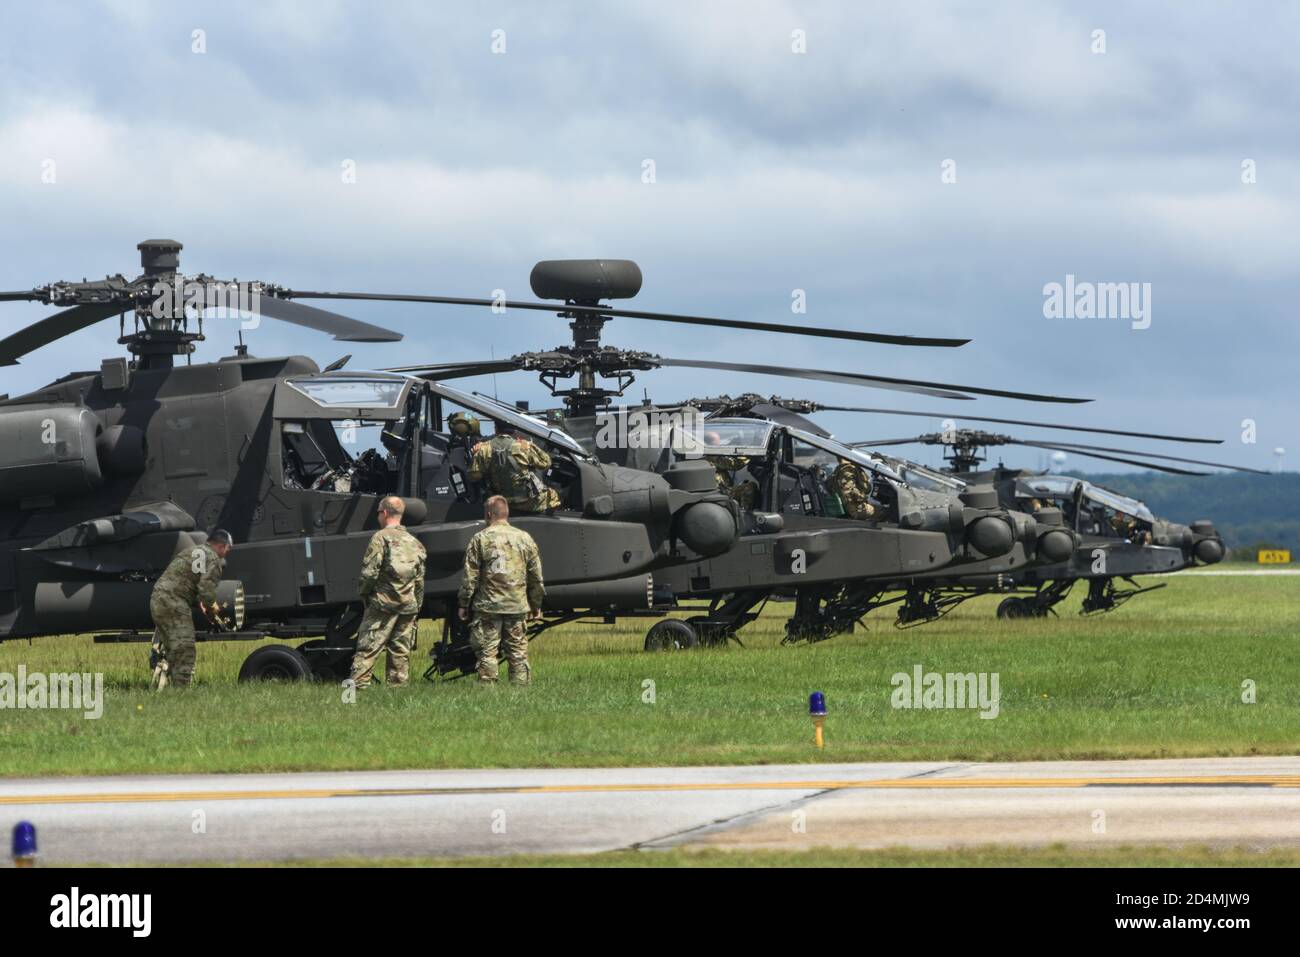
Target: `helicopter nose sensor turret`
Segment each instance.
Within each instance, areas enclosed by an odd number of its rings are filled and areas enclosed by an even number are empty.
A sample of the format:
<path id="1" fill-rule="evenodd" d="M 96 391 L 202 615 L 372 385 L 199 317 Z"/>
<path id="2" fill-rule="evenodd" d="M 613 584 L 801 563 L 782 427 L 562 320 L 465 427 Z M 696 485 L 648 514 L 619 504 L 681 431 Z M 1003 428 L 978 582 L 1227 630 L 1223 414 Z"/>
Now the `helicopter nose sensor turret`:
<path id="1" fill-rule="evenodd" d="M 1215 564 L 1222 560 L 1225 554 L 1225 547 L 1221 537 L 1215 528 L 1213 522 L 1206 520 L 1202 520 L 1191 523 L 1190 530 L 1194 540 L 1192 552 L 1196 560 L 1204 564 Z"/>
<path id="2" fill-rule="evenodd" d="M 1063 514 L 1059 508 L 1045 507 L 1036 512 L 1033 517 L 1039 527 L 1035 547 L 1037 557 L 1041 560 L 1054 563 L 1066 561 L 1071 555 L 1076 545 L 1077 539 L 1074 533 L 1064 526 Z"/>

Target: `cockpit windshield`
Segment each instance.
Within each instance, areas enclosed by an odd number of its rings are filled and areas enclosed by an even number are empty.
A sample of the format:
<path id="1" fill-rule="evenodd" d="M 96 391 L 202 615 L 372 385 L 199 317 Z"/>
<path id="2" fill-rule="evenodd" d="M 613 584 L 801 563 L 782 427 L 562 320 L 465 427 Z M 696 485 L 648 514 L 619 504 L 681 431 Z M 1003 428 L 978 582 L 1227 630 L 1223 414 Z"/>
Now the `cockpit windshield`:
<path id="1" fill-rule="evenodd" d="M 339 375 L 328 374 L 314 377 L 288 380 L 290 386 L 323 408 L 371 409 L 381 419 L 380 412 L 395 412 L 400 408 L 403 395 L 411 380 L 403 376 L 353 375 Z"/>
<path id="2" fill-rule="evenodd" d="M 889 469 L 911 488 L 947 493 L 958 492 L 967 487 L 967 483 L 951 475 L 937 471 L 913 462 L 876 452 L 868 452 L 859 448 L 859 453 L 873 460 L 881 467 Z"/>
<path id="3" fill-rule="evenodd" d="M 672 445 L 675 450 L 683 450 L 687 456 L 737 455 L 744 456 L 766 455 L 774 424 L 765 420 L 749 419 L 726 420 L 722 419 L 711 419 L 695 424 L 691 429 L 674 429 Z"/>
<path id="4" fill-rule="evenodd" d="M 434 382 L 429 384 L 433 392 L 465 408 L 478 412 L 487 418 L 501 422 L 541 440 L 552 443 L 584 459 L 589 457 L 577 440 L 562 430 L 551 427 L 538 419 L 524 414 L 515 408 L 488 397 L 465 392 L 440 382 Z"/>
<path id="5" fill-rule="evenodd" d="M 1031 495 L 1047 495 L 1055 498 L 1068 499 L 1074 497 L 1081 486 L 1084 498 L 1094 504 L 1107 507 L 1116 512 L 1130 515 L 1141 521 L 1153 522 L 1155 518 L 1145 504 L 1140 501 L 1079 479 L 1067 476 L 1051 475 L 1031 478 L 1018 483 Z"/>
<path id="6" fill-rule="evenodd" d="M 823 454 L 818 456 L 815 462 L 796 462 L 796 464 L 818 464 L 831 469 L 835 467 L 839 460 L 848 460 L 871 470 L 879 472 L 896 481 L 900 481 L 901 477 L 894 469 L 882 461 L 829 437 L 819 436 L 801 429 L 787 428 L 788 433 L 798 442 L 816 448 Z"/>
<path id="7" fill-rule="evenodd" d="M 914 463 L 900 463 L 900 471 L 907 483 L 912 487 L 934 491 L 959 491 L 967 487 L 967 483 L 959 479 Z"/>

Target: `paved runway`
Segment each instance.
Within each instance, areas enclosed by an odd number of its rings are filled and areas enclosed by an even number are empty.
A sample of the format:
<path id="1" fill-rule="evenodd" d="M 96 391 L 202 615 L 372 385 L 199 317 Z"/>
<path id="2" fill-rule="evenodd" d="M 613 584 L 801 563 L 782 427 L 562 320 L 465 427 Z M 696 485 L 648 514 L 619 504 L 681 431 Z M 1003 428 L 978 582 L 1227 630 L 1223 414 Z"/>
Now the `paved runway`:
<path id="1" fill-rule="evenodd" d="M 36 823 L 45 864 L 287 860 L 303 858 L 443 856 L 589 852 L 613 849 L 689 846 L 804 848 L 820 846 L 882 847 L 896 845 L 933 848 L 994 843 L 1091 845 L 1148 842 L 1264 847 L 1300 845 L 1300 757 L 983 764 L 917 763 L 625 769 L 421 771 L 0 780 L 0 823 L 6 834 L 18 819 Z"/>

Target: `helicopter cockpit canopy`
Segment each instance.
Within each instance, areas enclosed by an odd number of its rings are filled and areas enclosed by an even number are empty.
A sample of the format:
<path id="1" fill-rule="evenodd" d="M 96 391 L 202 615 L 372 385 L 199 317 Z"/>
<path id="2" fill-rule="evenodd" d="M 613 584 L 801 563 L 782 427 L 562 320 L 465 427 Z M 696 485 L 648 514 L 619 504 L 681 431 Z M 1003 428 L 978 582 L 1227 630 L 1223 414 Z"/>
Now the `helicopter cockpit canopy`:
<path id="1" fill-rule="evenodd" d="M 1145 504 L 1138 500 L 1120 494 L 1083 480 L 1066 476 L 1050 475 L 1017 481 L 1017 492 L 1029 497 L 1047 496 L 1059 499 L 1072 499 L 1082 489 L 1083 498 L 1094 506 L 1106 507 L 1117 513 L 1127 514 L 1142 522 L 1153 523 L 1155 518 Z"/>
<path id="2" fill-rule="evenodd" d="M 860 450 L 845 445 L 827 436 L 817 435 L 802 429 L 790 427 L 786 430 L 797 442 L 817 449 L 819 454 L 811 456 L 800 456 L 796 450 L 796 465 L 818 465 L 832 472 L 840 460 L 847 460 L 886 477 L 896 482 L 903 482 L 902 477 L 889 465 Z M 800 461 L 805 457 L 809 461 Z"/>
<path id="3" fill-rule="evenodd" d="M 273 412 L 280 425 L 284 487 L 318 491 L 384 493 L 400 490 L 400 462 L 393 449 L 401 449 L 390 433 L 396 423 L 406 416 L 413 388 L 419 384 L 419 379 L 387 373 L 337 371 L 288 378 L 277 384 Z"/>
<path id="4" fill-rule="evenodd" d="M 564 431 L 550 426 L 541 420 L 523 413 L 516 408 L 489 397 L 466 392 L 434 380 L 427 385 L 433 393 L 461 407 L 479 413 L 482 417 L 503 423 L 538 440 L 553 444 L 583 459 L 591 458 L 577 440 Z"/>
<path id="5" fill-rule="evenodd" d="M 902 459 L 888 459 L 910 487 L 936 492 L 957 493 L 968 487 L 968 483 L 950 474 L 938 471 L 911 461 Z"/>
<path id="6" fill-rule="evenodd" d="M 278 419 L 316 419 L 363 418 L 373 420 L 398 419 L 405 408 L 410 388 L 420 380 L 400 375 L 381 373 L 331 372 L 285 379 L 277 388 L 274 412 Z"/>
<path id="7" fill-rule="evenodd" d="M 687 457 L 710 456 L 763 456 L 767 454 L 771 436 L 775 426 L 771 421 L 738 418 L 734 419 L 708 419 L 690 429 L 674 429 L 671 445 L 675 451 L 683 451 Z"/>

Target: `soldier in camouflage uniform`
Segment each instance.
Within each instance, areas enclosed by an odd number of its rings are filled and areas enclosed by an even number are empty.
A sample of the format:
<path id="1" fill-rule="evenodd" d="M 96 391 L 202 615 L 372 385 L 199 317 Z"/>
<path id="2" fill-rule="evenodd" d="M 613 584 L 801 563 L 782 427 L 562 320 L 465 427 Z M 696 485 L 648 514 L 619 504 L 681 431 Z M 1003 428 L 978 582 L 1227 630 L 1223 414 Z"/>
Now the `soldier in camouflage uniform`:
<path id="1" fill-rule="evenodd" d="M 1112 528 L 1124 539 L 1129 542 L 1142 545 L 1149 545 L 1151 541 L 1150 532 L 1141 530 L 1135 517 L 1122 512 L 1116 512 L 1111 521 Z"/>
<path id="2" fill-rule="evenodd" d="M 152 687 L 157 691 L 170 685 L 185 687 L 191 683 L 196 661 L 196 643 L 193 615 L 195 604 L 205 617 L 214 620 L 218 617 L 217 590 L 224 572 L 224 559 L 234 545 L 230 532 L 216 528 L 209 535 L 205 544 L 183 550 L 174 557 L 152 589 L 150 609 L 155 628 L 152 648 L 154 664 Z"/>
<path id="3" fill-rule="evenodd" d="M 865 520 L 875 517 L 876 511 L 875 507 L 870 501 L 871 484 L 863 468 L 856 463 L 842 459 L 831 476 L 830 487 L 839 496 L 847 516 L 854 519 Z"/>
<path id="4" fill-rule="evenodd" d="M 353 660 L 351 677 L 357 688 L 366 688 L 371 684 L 374 668 L 380 654 L 387 649 L 386 684 L 395 687 L 406 685 L 409 675 L 409 654 L 415 647 L 418 614 L 423 603 L 426 553 L 422 544 L 401 525 L 404 503 L 399 496 L 387 496 L 380 502 L 378 513 L 381 528 L 372 537 L 365 553 L 357 591 L 365 601 L 365 612 L 357 634 L 357 649 Z"/>
<path id="5" fill-rule="evenodd" d="M 493 492 L 504 497 L 512 510 L 518 513 L 533 513 L 550 512 L 561 504 L 559 493 L 544 484 L 537 471 L 551 467 L 551 456 L 521 435 L 512 435 L 507 432 L 498 434 L 489 441 L 481 442 L 473 447 L 468 475 L 471 481 L 480 481 L 487 477 Z"/>
<path id="6" fill-rule="evenodd" d="M 470 623 L 470 644 L 476 656 L 479 683 L 494 684 L 498 681 L 498 653 L 503 638 L 510 668 L 509 677 L 512 684 L 527 685 L 532 677 L 527 655 L 526 620 L 540 617 L 545 592 L 539 551 L 532 537 L 508 523 L 509 506 L 505 498 L 498 495 L 487 499 L 485 510 L 488 525 L 473 536 L 467 548 L 462 582 L 458 594 L 459 618 Z"/>
<path id="7" fill-rule="evenodd" d="M 757 482 L 745 481 L 737 485 L 734 481 L 734 472 L 747 467 L 749 460 L 747 456 L 727 455 L 713 455 L 705 454 L 705 459 L 713 466 L 718 490 L 726 493 L 745 509 L 752 509 L 758 490 Z M 710 432 L 705 435 L 705 443 L 712 446 L 721 445 L 721 436 L 716 432 Z"/>

